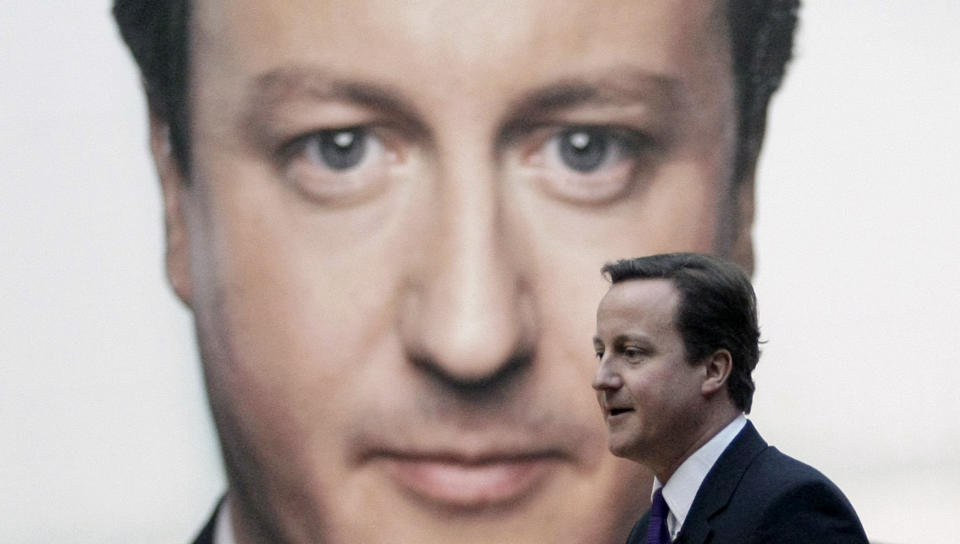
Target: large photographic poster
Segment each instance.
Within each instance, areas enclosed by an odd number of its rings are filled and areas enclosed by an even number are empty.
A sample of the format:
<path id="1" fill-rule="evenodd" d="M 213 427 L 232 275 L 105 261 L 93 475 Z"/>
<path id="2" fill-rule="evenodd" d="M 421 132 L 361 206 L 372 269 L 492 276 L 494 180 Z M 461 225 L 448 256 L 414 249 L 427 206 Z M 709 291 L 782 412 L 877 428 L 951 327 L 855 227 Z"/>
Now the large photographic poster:
<path id="1" fill-rule="evenodd" d="M 783 87 L 774 97 L 755 178 L 753 279 L 758 294 L 763 345 L 751 418 L 770 443 L 821 470 L 839 485 L 854 504 L 872 542 L 948 542 L 960 529 L 960 440 L 956 320 L 960 307 L 960 182 L 958 38 L 960 6 L 948 0 L 883 2 L 807 0 L 802 8 L 795 50 Z M 117 34 L 106 3 L 55 2 L 5 4 L 0 21 L 0 150 L 0 264 L 0 542 L 186 542 L 204 525 L 226 488 L 226 476 L 206 391 L 192 315 L 171 287 L 165 267 L 164 203 L 150 151 L 146 108 L 136 70 Z M 318 342 L 331 338 L 379 346 L 368 312 L 394 268 L 410 275 L 413 295 L 400 301 L 403 334 L 424 334 L 416 349 L 462 355 L 465 349 L 509 352 L 524 374 L 531 417 L 525 421 L 517 400 L 501 397 L 501 414 L 524 424 L 505 428 L 500 444 L 555 442 L 590 442 L 584 473 L 600 466 L 626 471 L 626 482 L 649 485 L 646 476 L 605 458 L 603 436 L 590 421 L 594 305 L 607 288 L 598 268 L 626 251 L 708 250 L 715 234 L 669 227 L 692 208 L 679 206 L 659 217 L 615 224 L 593 204 L 567 206 L 573 199 L 613 199 L 622 188 L 593 182 L 537 187 L 563 204 L 545 206 L 532 224 L 511 224 L 541 237 L 472 239 L 469 228 L 497 216 L 482 204 L 490 194 L 448 191 L 426 206 L 409 233 L 378 242 L 378 228 L 388 211 L 329 219 L 330 233 L 349 223 L 354 234 L 313 240 L 311 249 L 346 257 L 324 263 L 315 290 L 277 291 L 272 296 L 331 300 L 316 325 Z M 366 386 L 324 389 L 333 399 L 355 399 L 327 409 L 331 437 L 351 434 L 337 425 L 370 411 L 357 427 L 374 434 L 387 425 L 411 435 L 432 424 L 474 438 L 486 424 L 466 416 L 452 424 L 441 401 L 373 424 L 367 422 L 405 386 L 381 378 L 382 391 Z M 388 264 L 357 268 L 344 247 L 402 242 Z M 258 338 L 254 324 L 289 319 L 270 305 L 250 309 L 244 338 Z M 558 344 L 535 343 L 536 354 L 509 351 L 525 334 L 558 339 Z M 474 368 L 456 367 L 467 388 L 484 383 L 483 357 Z M 348 180 L 339 188 L 304 189 L 320 201 L 357 188 Z M 277 337 L 282 348 L 312 354 L 318 347 Z M 310 379 L 350 383 L 342 374 L 303 372 Z M 281 268 L 265 264 L 247 272 L 270 280 Z M 354 362 L 351 373 L 368 373 L 377 354 Z M 597 133 L 559 130 L 572 145 Z M 439 205 L 462 207 L 444 219 L 429 213 Z M 459 336 L 446 326 L 458 320 L 476 325 Z M 461 180 L 494 173 L 472 170 L 446 173 Z M 649 490 L 618 491 L 638 499 L 638 517 Z M 263 254 L 289 241 L 263 237 Z M 530 206 L 531 193 L 521 193 L 507 206 Z M 403 363 L 430 365 L 409 348 Z M 490 417 L 497 411 L 488 404 L 466 411 Z M 529 317 L 528 298 L 549 309 Z M 646 245 L 614 232 L 656 239 Z M 291 385 L 305 407 L 315 400 Z M 388 132 L 379 143 L 388 154 L 392 135 Z M 492 317 L 514 312 L 513 325 Z M 278 417 L 269 424 L 307 425 Z M 435 233 L 418 245 L 410 241 L 425 232 Z M 545 517 L 544 534 L 560 521 Z M 250 340 L 247 353 L 267 348 Z M 453 310 L 429 312 L 454 300 Z M 564 406 L 581 415 L 566 421 Z M 322 230 L 319 220 L 299 226 Z M 249 396 L 279 389 L 248 389 Z M 600 489 L 587 481 L 578 492 Z M 439 382 L 451 377 L 433 368 Z M 479 135 L 461 132 L 462 142 Z"/>

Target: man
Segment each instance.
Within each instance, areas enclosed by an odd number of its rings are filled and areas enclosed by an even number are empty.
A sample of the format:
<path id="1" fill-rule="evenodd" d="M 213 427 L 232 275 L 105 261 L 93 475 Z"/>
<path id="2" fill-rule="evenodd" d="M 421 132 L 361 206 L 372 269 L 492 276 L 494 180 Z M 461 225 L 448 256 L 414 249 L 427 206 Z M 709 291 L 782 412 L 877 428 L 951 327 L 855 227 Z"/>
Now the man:
<path id="1" fill-rule="evenodd" d="M 767 445 L 744 415 L 750 411 L 754 386 L 751 375 L 760 355 L 755 293 L 746 274 L 735 265 L 714 257 L 685 252 L 619 261 L 602 268 L 613 284 L 598 306 L 595 350 L 600 362 L 593 383 L 608 429 L 608 445 L 613 454 L 642 464 L 655 474 L 651 508 L 631 531 L 627 543 L 815 543 L 867 542 L 857 514 L 839 489 L 821 473 Z"/>
<path id="2" fill-rule="evenodd" d="M 167 273 L 174 290 L 194 314 L 209 396 L 230 485 L 211 527 L 220 542 L 370 542 L 597 543 L 623 540 L 651 479 L 645 468 L 607 454 L 590 392 L 581 387 L 593 372 L 580 339 L 604 284 L 582 282 L 598 264 L 618 255 L 681 250 L 718 252 L 750 266 L 753 180 L 770 94 L 778 87 L 792 45 L 795 1 L 553 0 L 372 1 L 117 0 L 113 13 L 142 71 L 150 112 L 150 142 L 163 193 L 167 235 Z"/>

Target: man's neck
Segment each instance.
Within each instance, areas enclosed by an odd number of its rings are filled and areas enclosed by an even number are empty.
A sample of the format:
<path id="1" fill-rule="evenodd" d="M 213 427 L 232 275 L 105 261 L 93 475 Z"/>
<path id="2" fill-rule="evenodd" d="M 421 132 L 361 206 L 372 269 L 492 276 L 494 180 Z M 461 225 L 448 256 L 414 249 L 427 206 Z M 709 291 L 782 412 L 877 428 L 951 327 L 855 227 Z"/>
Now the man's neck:
<path id="1" fill-rule="evenodd" d="M 231 487 L 228 491 L 218 516 L 221 518 L 217 520 L 217 530 L 215 534 L 214 544 L 255 544 L 263 542 L 269 542 L 272 540 L 258 535 L 262 535 L 251 522 L 252 517 L 248 516 L 241 498 L 235 495 L 236 491 Z"/>
<path id="2" fill-rule="evenodd" d="M 665 460 L 658 466 L 650 466 L 658 480 L 665 484 L 680 465 L 740 415 L 742 412 L 731 404 L 725 403 L 723 407 L 708 411 L 708 415 L 703 424 L 699 426 L 677 455 Z"/>
<path id="3" fill-rule="evenodd" d="M 667 524 L 673 538 L 681 531 L 695 499 L 705 479 L 725 451 L 748 423 L 745 417 L 742 413 L 694 452 L 674 471 L 667 482 L 655 480 L 652 493 L 660 489 L 669 509 Z"/>

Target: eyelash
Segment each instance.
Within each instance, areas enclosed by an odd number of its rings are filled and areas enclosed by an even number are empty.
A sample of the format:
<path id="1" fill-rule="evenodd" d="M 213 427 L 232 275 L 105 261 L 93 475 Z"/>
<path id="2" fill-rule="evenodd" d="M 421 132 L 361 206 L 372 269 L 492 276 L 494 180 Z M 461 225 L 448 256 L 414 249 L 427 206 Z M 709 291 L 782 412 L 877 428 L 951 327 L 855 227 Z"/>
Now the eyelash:
<path id="1" fill-rule="evenodd" d="M 625 357 L 632 359 L 634 359 L 645 356 L 642 349 L 631 347 L 627 347 L 622 350 Z"/>
<path id="2" fill-rule="evenodd" d="M 561 200 L 575 204 L 590 205 L 600 205 L 609 203 L 630 192 L 639 174 L 650 165 L 656 146 L 655 140 L 647 134 L 633 128 L 604 125 L 563 125 L 556 127 L 547 127 L 539 129 L 532 148 L 526 155 L 526 163 L 536 170 L 538 186 L 547 193 Z M 601 144 L 603 156 L 591 169 L 579 169 L 565 162 L 563 154 L 565 142 L 579 137 L 583 147 L 593 144 L 592 140 L 598 140 Z M 568 145 L 567 150 L 574 148 Z"/>
<path id="3" fill-rule="evenodd" d="M 641 170 L 649 166 L 651 153 L 656 148 L 654 140 L 647 134 L 633 128 L 608 125 L 559 124 L 526 128 L 504 139 L 507 147 L 518 145 L 523 149 L 522 159 L 534 174 L 534 183 L 547 194 L 560 200 L 579 205 L 602 205 L 616 200 L 630 191 Z M 386 127 L 354 125 L 313 131 L 295 137 L 281 145 L 277 153 L 279 168 L 288 181 L 312 200 L 324 204 L 353 203 L 386 188 L 389 167 L 399 161 L 406 146 L 422 144 L 415 138 L 394 134 Z M 355 162 L 341 167 L 331 163 L 330 145 L 341 146 L 348 154 L 350 145 L 359 145 Z M 343 144 L 335 141 L 341 135 L 349 136 Z"/>
<path id="4" fill-rule="evenodd" d="M 296 136 L 281 144 L 277 155 L 281 163 L 292 161 L 305 152 L 307 147 L 312 144 L 317 143 L 319 139 L 336 137 L 336 135 L 351 133 L 358 134 L 365 140 L 372 136 L 372 132 L 369 127 L 360 125 L 315 130 Z"/>
<path id="5" fill-rule="evenodd" d="M 282 145 L 277 153 L 279 168 L 284 178 L 311 200 L 323 204 L 334 205 L 354 203 L 376 194 L 387 186 L 387 170 L 397 159 L 387 138 L 377 129 L 361 125 L 343 127 L 318 130 L 295 137 Z M 347 162 L 340 166 L 330 162 L 346 158 L 329 155 L 331 145 L 335 146 L 334 153 L 338 149 L 356 156 L 346 157 Z"/>

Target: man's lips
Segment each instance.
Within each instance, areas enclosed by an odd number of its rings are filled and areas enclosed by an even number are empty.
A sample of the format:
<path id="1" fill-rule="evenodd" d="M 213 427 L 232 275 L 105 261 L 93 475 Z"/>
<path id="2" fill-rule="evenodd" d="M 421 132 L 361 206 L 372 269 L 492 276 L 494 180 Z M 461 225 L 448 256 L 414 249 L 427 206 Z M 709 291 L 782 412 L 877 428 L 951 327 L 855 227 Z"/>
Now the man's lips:
<path id="1" fill-rule="evenodd" d="M 456 508 L 474 509 L 511 503 L 529 494 L 553 472 L 563 460 L 563 456 L 554 452 L 537 452 L 506 454 L 495 454 L 469 457 L 456 454 L 442 454 L 387 452 L 370 459 L 375 464 L 384 467 L 387 474 L 401 489 L 429 502 Z"/>
<path id="2" fill-rule="evenodd" d="M 633 408 L 627 407 L 604 407 L 604 413 L 609 424 L 610 423 L 615 422 L 626 417 L 634 411 Z"/>
<path id="3" fill-rule="evenodd" d="M 382 417 L 370 418 L 351 440 L 351 464 L 376 478 L 383 478 L 399 492 L 437 512 L 456 513 L 479 513 L 515 507 L 534 498 L 568 471 L 578 471 L 595 463 L 596 455 L 602 455 L 596 421 L 571 419 L 560 413 L 531 404 L 523 404 L 522 410 L 498 403 L 495 419 L 476 406 L 464 407 L 443 405 L 439 416 L 433 414 L 428 428 L 423 426 L 423 417 L 410 410 L 392 412 Z"/>

